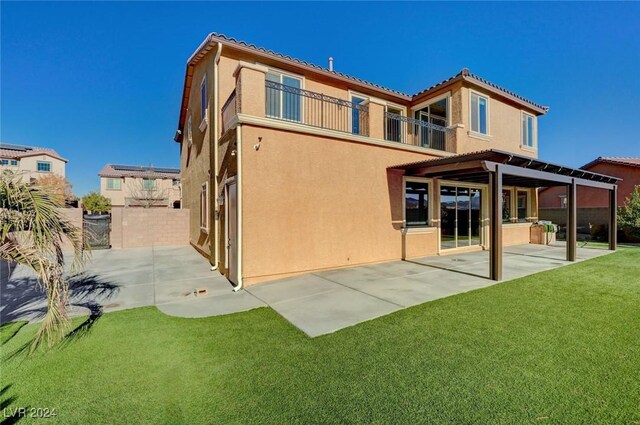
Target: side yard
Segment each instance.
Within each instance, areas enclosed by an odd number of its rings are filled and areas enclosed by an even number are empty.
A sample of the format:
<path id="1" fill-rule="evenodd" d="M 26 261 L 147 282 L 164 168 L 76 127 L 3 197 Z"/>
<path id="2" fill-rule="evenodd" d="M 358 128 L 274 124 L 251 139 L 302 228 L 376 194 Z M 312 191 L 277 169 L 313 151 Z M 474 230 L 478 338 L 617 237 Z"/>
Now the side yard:
<path id="1" fill-rule="evenodd" d="M 27 407 L 55 409 L 57 416 L 50 423 L 192 423 L 508 423 L 640 423 L 640 248 L 623 248 L 617 253 L 413 307 L 335 333 L 310 339 L 268 308 L 212 318 L 186 319 L 165 316 L 153 306 L 104 314 L 93 325 L 53 351 L 28 358 L 10 355 L 34 333 L 35 325 L 6 325 L 2 330 L 2 359 L 0 401 L 6 409 Z"/>

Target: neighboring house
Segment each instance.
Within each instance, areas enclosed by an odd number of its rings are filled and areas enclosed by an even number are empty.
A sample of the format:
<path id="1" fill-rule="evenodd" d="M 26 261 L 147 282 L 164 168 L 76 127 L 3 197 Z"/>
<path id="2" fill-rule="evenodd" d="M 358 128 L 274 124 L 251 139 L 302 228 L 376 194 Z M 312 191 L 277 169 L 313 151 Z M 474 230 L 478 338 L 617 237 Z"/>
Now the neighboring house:
<path id="1" fill-rule="evenodd" d="M 24 179 L 31 181 L 48 174 L 55 174 L 65 178 L 65 169 L 67 160 L 61 157 L 55 150 L 48 148 L 25 146 L 12 144 L 0 143 L 0 171 L 7 169 L 22 174 Z"/>
<path id="2" fill-rule="evenodd" d="M 180 178 L 180 169 L 172 168 L 163 168 L 150 166 L 122 165 L 106 164 L 100 172 L 100 193 L 111 200 L 112 206 L 129 207 L 159 207 L 180 208 L 181 195 Z"/>
<path id="3" fill-rule="evenodd" d="M 629 196 L 636 186 L 640 185 L 640 157 L 635 158 L 619 157 L 598 157 L 598 158 L 581 167 L 581 169 L 617 177 L 623 180 L 618 183 L 617 204 L 620 206 L 624 204 L 625 199 Z M 578 208 L 608 208 L 608 198 L 606 193 L 590 188 L 579 188 L 577 195 Z M 558 208 L 566 208 L 566 191 L 562 188 L 558 187 L 542 188 L 539 193 L 539 209 Z"/>
<path id="4" fill-rule="evenodd" d="M 634 187 L 640 185 L 640 157 L 633 158 L 623 157 L 599 157 L 580 168 L 583 170 L 617 177 L 623 179 L 618 183 L 617 198 L 617 206 L 624 205 L 625 200 L 634 189 Z M 584 232 L 588 233 L 590 226 L 599 225 L 601 229 L 606 228 L 608 216 L 608 208 L 609 200 L 607 194 L 603 191 L 587 187 L 580 187 L 577 192 L 577 205 L 580 210 L 578 214 L 578 226 L 583 228 Z M 562 225 L 566 224 L 567 193 L 563 187 L 549 187 L 539 190 L 539 198 L 540 218 L 549 220 Z"/>
<path id="5" fill-rule="evenodd" d="M 498 248 L 491 250 L 502 255 L 502 244 L 530 243 L 531 223 L 538 218 L 537 187 L 543 186 L 535 173 L 559 184 L 575 184 L 564 174 L 572 169 L 538 161 L 538 120 L 548 109 L 465 70 L 412 96 L 315 65 L 217 34 L 210 34 L 188 60 L 176 139 L 180 143 L 183 205 L 190 210 L 190 242 L 238 287 L 316 270 L 489 248 L 494 242 Z M 591 184 L 592 179 L 610 191 L 616 179 L 586 173 L 576 184 Z M 498 191 L 502 196 L 489 197 L 490 190 Z M 499 278 L 495 264 L 490 277 Z M 489 226 L 491 216 L 500 223 Z M 513 177 L 526 172 L 528 177 Z"/>

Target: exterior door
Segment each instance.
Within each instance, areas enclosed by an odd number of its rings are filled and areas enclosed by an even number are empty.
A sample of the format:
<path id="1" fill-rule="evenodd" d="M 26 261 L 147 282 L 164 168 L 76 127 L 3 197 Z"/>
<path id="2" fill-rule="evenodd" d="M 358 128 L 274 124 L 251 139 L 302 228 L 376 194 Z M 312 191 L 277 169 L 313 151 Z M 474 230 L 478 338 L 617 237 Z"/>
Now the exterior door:
<path id="1" fill-rule="evenodd" d="M 465 247 L 481 244 L 481 207 L 482 201 L 480 188 L 474 188 L 442 185 L 440 192 L 441 226 L 441 249 L 447 249 Z"/>
<path id="2" fill-rule="evenodd" d="M 232 283 L 237 284 L 238 278 L 237 234 L 237 186 L 235 181 L 226 185 L 225 198 L 226 196 L 226 236 L 227 262 L 228 278 Z"/>

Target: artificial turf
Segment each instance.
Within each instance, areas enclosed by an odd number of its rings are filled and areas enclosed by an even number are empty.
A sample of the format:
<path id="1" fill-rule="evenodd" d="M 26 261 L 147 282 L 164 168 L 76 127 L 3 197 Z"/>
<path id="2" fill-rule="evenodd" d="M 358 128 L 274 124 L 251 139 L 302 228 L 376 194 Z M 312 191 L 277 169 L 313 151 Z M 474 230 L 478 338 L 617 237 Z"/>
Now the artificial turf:
<path id="1" fill-rule="evenodd" d="M 309 339 L 268 307 L 221 317 L 194 319 L 168 317 L 151 307 L 105 314 L 88 330 L 49 352 L 9 357 L 33 334 L 36 325 L 26 325 L 2 345 L 1 400 L 5 415 L 17 407 L 56 409 L 56 416 L 44 423 L 152 423 L 156 424 L 263 423 L 521 423 L 640 424 L 640 248 L 627 248 L 617 253 L 410 308 L 325 336 Z"/>

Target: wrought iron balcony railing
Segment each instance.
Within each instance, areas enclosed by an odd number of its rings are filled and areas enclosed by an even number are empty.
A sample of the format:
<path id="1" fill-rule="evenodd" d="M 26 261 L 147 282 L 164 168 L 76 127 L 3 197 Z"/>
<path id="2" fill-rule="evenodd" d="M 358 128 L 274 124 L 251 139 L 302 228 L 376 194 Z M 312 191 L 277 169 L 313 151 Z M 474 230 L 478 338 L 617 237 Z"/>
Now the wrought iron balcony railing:
<path id="1" fill-rule="evenodd" d="M 266 81 L 266 102 L 265 115 L 269 117 L 316 127 L 365 136 L 369 136 L 369 111 L 368 106 L 290 86 L 271 81 Z"/>
<path id="2" fill-rule="evenodd" d="M 392 113 L 385 112 L 385 140 L 449 152 L 454 152 L 453 139 L 454 131 L 450 128 L 425 121 L 415 119 Z"/>

